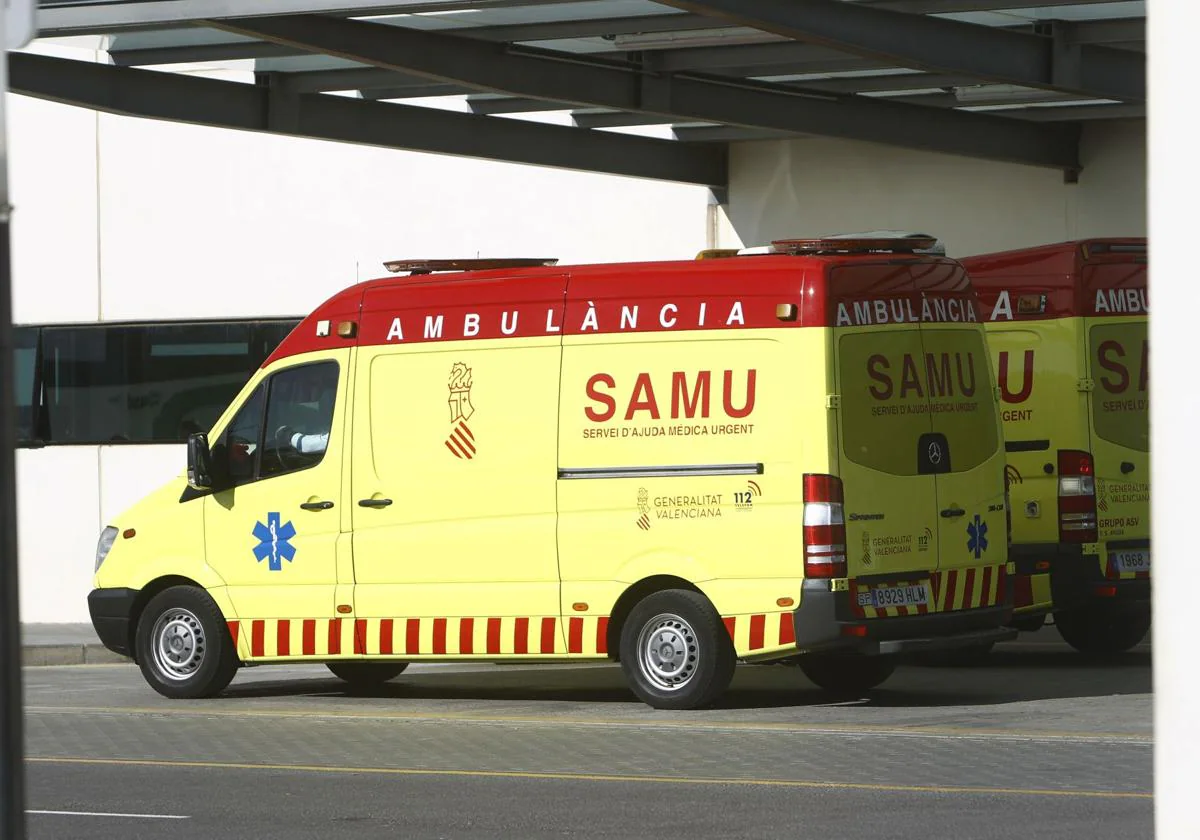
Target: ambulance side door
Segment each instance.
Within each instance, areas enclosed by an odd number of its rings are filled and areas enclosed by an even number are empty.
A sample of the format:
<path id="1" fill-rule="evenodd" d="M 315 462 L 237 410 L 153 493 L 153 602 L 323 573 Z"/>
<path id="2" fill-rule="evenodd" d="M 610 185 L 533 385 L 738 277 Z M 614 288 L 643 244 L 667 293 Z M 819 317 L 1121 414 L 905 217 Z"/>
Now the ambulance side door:
<path id="1" fill-rule="evenodd" d="M 523 280 L 464 281 L 453 297 L 470 303 L 447 307 L 444 291 L 427 306 L 410 294 L 393 298 L 368 290 L 356 373 L 354 417 L 355 449 L 351 467 L 355 595 L 355 611 L 365 637 L 365 653 L 401 656 L 518 655 L 561 652 L 564 647 L 559 629 L 559 586 L 555 521 L 557 402 L 562 339 L 544 326 L 560 324 L 565 277 Z M 426 316 L 432 326 L 441 318 L 441 341 L 425 331 Z M 514 303 L 512 283 L 519 284 L 519 296 L 539 302 Z"/>
<path id="2" fill-rule="evenodd" d="M 215 475 L 224 475 L 226 488 L 195 500 L 204 506 L 205 553 L 208 562 L 227 584 L 229 596 L 242 622 L 258 619 L 326 619 L 335 616 L 338 544 L 344 538 L 339 523 L 347 394 L 346 374 L 353 352 L 348 349 L 317 354 L 276 369 L 257 385 L 211 444 Z M 251 656 L 264 656 L 301 654 L 279 630 L 252 642 Z"/>

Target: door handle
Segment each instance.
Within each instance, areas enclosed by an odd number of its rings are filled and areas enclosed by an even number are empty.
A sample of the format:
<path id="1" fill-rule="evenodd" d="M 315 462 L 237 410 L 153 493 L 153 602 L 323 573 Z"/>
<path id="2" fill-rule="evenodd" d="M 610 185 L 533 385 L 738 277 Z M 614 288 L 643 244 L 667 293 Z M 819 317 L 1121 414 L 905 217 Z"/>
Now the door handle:
<path id="1" fill-rule="evenodd" d="M 316 502 L 309 502 L 303 503 L 299 506 L 304 510 L 315 511 L 332 509 L 335 504 L 331 501 L 318 501 Z"/>
<path id="2" fill-rule="evenodd" d="M 367 508 L 381 508 L 389 506 L 393 503 L 391 499 L 371 499 L 363 499 L 358 502 L 359 506 Z"/>
<path id="3" fill-rule="evenodd" d="M 1123 474 L 1127 474 L 1133 471 L 1135 467 L 1133 463 L 1129 462 L 1122 462 L 1120 466 L 1121 471 Z"/>
<path id="4" fill-rule="evenodd" d="M 967 512 L 963 509 L 955 508 L 950 508 L 941 510 L 940 515 L 944 518 L 955 518 L 963 515 Z"/>

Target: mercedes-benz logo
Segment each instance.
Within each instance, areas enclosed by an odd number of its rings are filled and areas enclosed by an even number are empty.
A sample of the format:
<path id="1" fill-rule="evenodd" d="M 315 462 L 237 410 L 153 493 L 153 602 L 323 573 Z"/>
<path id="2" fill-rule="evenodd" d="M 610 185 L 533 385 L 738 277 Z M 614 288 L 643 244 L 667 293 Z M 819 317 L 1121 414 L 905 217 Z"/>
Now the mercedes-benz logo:
<path id="1" fill-rule="evenodd" d="M 928 447 L 927 451 L 929 462 L 934 465 L 938 465 L 941 462 L 943 455 L 941 446 L 936 442 L 931 442 Z"/>

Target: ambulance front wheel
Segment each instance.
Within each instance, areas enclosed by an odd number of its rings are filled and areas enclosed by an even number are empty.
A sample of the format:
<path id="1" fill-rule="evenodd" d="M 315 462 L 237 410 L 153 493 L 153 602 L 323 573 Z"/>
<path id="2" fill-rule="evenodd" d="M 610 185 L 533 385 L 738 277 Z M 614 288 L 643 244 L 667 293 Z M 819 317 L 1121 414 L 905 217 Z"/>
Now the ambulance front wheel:
<path id="1" fill-rule="evenodd" d="M 840 694 L 859 694 L 876 687 L 892 675 L 896 667 L 896 660 L 890 656 L 826 655 L 801 656 L 797 663 L 807 678 L 818 686 L 828 691 Z"/>
<path id="2" fill-rule="evenodd" d="M 631 689 L 644 702 L 657 709 L 683 710 L 700 708 L 709 705 L 723 693 L 731 681 L 735 665 L 735 654 L 727 632 L 717 612 L 702 594 L 687 590 L 665 590 L 648 596 L 634 607 L 622 629 L 620 643 L 621 665 Z"/>
<path id="3" fill-rule="evenodd" d="M 1098 607 L 1085 608 L 1055 613 L 1055 626 L 1064 640 L 1079 652 L 1094 656 L 1113 655 L 1127 651 L 1143 640 L 1150 628 L 1151 622 L 1151 611 L 1148 603 L 1143 609 L 1120 610 Z"/>
<path id="4" fill-rule="evenodd" d="M 361 689 L 377 688 L 402 673 L 408 666 L 407 662 L 384 663 L 360 662 L 331 662 L 326 664 L 327 668 L 338 678 L 354 688 Z"/>
<path id="5" fill-rule="evenodd" d="M 219 607 L 203 589 L 190 586 L 173 586 L 155 595 L 149 602 L 139 618 L 136 633 L 137 662 L 146 681 L 160 694 L 173 699 L 191 699 L 215 696 L 229 684 L 239 665 L 235 649 Z"/>

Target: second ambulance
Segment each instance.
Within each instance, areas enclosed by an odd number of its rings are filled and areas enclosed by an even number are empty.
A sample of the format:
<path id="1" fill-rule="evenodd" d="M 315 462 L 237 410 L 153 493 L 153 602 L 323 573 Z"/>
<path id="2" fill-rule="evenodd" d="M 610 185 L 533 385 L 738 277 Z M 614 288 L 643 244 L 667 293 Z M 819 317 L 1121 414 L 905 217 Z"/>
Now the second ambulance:
<path id="1" fill-rule="evenodd" d="M 1051 613 L 1061 637 L 1081 652 L 1100 655 L 1126 651 L 1144 638 L 1150 626 L 1150 521 L 1147 247 L 1145 238 L 1076 241 L 963 259 L 982 302 L 1001 395 L 1012 522 L 1012 558 L 1015 564 L 1015 627 L 1037 630 Z"/>

